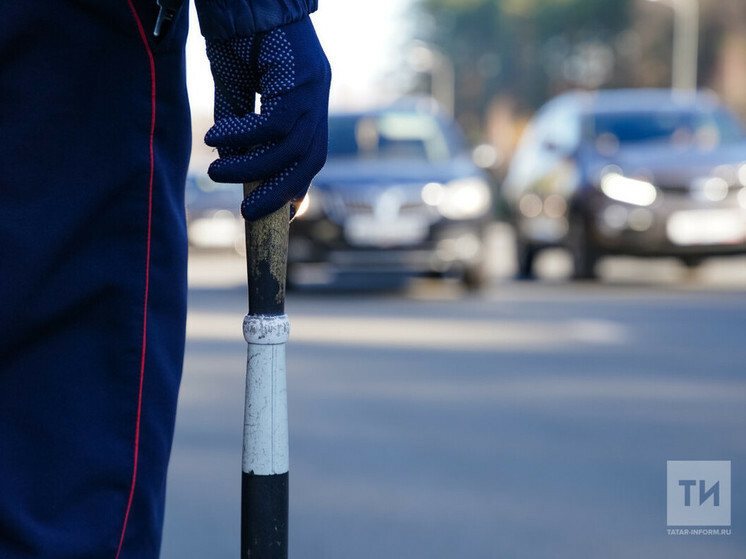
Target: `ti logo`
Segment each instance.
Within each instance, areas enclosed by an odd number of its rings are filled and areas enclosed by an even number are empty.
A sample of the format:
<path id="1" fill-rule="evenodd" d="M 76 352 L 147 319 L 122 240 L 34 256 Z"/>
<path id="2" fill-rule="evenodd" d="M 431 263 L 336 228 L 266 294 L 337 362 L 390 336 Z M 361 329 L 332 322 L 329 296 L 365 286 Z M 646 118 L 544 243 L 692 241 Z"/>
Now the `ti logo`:
<path id="1" fill-rule="evenodd" d="M 667 526 L 731 526 L 731 461 L 667 461 Z"/>

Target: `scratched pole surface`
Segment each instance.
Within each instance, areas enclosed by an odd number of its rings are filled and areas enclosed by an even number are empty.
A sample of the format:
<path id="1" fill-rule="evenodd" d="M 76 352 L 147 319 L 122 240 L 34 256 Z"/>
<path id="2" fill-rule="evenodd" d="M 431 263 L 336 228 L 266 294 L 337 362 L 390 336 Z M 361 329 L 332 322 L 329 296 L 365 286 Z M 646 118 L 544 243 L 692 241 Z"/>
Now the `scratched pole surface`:
<path id="1" fill-rule="evenodd" d="M 287 205 L 275 213 L 254 222 L 246 222 L 246 235 L 249 312 L 244 321 L 244 334 L 248 344 L 242 475 L 241 558 L 288 559 L 288 453 L 287 399 L 285 373 L 285 345 L 289 332 L 289 323 L 284 312 L 289 213 Z M 259 183 L 244 184 L 245 197 Z"/>
<path id="2" fill-rule="evenodd" d="M 285 290 L 287 261 L 289 205 L 286 205 L 278 211 L 264 218 L 254 222 L 246 222 L 246 239 L 249 299 L 249 313 L 255 315 L 284 315 Z M 244 197 L 254 189 L 259 183 L 246 183 L 244 187 Z"/>

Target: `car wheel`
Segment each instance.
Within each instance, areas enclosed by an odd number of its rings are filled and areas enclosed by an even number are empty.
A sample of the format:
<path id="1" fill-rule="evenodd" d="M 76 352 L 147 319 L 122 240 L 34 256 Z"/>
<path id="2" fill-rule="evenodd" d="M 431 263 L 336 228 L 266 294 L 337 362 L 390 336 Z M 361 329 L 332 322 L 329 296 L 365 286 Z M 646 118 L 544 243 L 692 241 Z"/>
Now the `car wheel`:
<path id="1" fill-rule="evenodd" d="M 527 240 L 516 235 L 515 249 L 517 269 L 517 279 L 521 279 L 528 280 L 535 279 L 534 268 L 535 259 L 538 252 L 538 248 Z"/>
<path id="2" fill-rule="evenodd" d="M 571 219 L 570 224 L 568 238 L 569 249 L 571 254 L 573 267 L 573 279 L 578 280 L 594 280 L 598 278 L 597 271 L 597 264 L 601 254 L 593 241 L 591 234 L 591 227 L 586 218 L 578 215 Z"/>
<path id="3" fill-rule="evenodd" d="M 681 262 L 687 269 L 692 270 L 700 266 L 704 262 L 704 257 L 698 256 L 683 256 L 679 258 Z"/>
<path id="4" fill-rule="evenodd" d="M 470 292 L 475 292 L 481 289 L 484 285 L 486 281 L 486 270 L 484 262 L 481 261 L 477 263 L 467 266 L 462 270 L 461 281 L 462 285 Z"/>

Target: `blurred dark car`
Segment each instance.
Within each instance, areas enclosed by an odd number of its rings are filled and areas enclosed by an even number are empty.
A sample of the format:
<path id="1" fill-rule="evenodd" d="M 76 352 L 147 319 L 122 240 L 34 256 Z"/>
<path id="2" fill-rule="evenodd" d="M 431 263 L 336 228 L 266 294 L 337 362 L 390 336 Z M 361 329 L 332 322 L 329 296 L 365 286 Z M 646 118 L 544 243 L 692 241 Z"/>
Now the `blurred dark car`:
<path id="1" fill-rule="evenodd" d="M 187 232 L 190 248 L 200 250 L 227 250 L 245 253 L 245 231 L 243 218 L 240 214 L 240 206 L 242 199 L 242 185 L 217 183 L 212 181 L 206 174 L 190 174 L 187 178 L 185 197 L 187 214 Z"/>
<path id="2" fill-rule="evenodd" d="M 314 181 L 308 197 L 290 228 L 289 277 L 301 267 L 323 266 L 331 278 L 340 273 L 351 272 L 369 275 L 378 273 L 456 275 L 467 288 L 478 288 L 484 282 L 485 232 L 493 211 L 492 191 L 484 171 L 475 165 L 459 130 L 452 120 L 437 112 L 429 102 L 410 101 L 379 110 L 330 115 L 328 163 Z"/>
<path id="3" fill-rule="evenodd" d="M 523 135 L 503 185 L 503 196 L 508 203 L 515 228 L 519 276 L 532 278 L 535 256 L 542 248 L 562 246 L 571 250 L 575 278 L 595 278 L 597 261 L 605 255 L 675 256 L 688 266 L 695 266 L 708 256 L 746 253 L 746 138 L 739 122 L 712 95 L 656 90 L 610 90 L 566 93 L 547 103 L 536 115 Z"/>

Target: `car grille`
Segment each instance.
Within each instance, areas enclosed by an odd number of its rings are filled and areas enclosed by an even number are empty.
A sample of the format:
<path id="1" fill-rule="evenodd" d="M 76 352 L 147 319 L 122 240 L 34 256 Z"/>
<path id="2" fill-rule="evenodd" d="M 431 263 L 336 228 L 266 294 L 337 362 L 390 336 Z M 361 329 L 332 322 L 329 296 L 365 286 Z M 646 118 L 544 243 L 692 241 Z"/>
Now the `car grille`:
<path id="1" fill-rule="evenodd" d="M 664 184 L 657 183 L 656 187 L 667 196 L 673 198 L 697 198 L 700 191 L 692 186 L 691 184 L 685 185 L 680 184 L 662 183 Z M 729 185 L 726 196 L 732 195 L 742 188 L 740 185 Z"/>
<path id="2" fill-rule="evenodd" d="M 373 214 L 377 212 L 388 212 L 390 217 L 394 215 L 415 215 L 425 217 L 428 221 L 433 222 L 439 217 L 436 209 L 424 203 L 421 196 L 421 185 L 415 185 L 384 187 L 375 187 L 360 189 L 325 191 L 323 195 L 322 206 L 328 218 L 338 224 L 343 224 L 350 215 Z"/>

